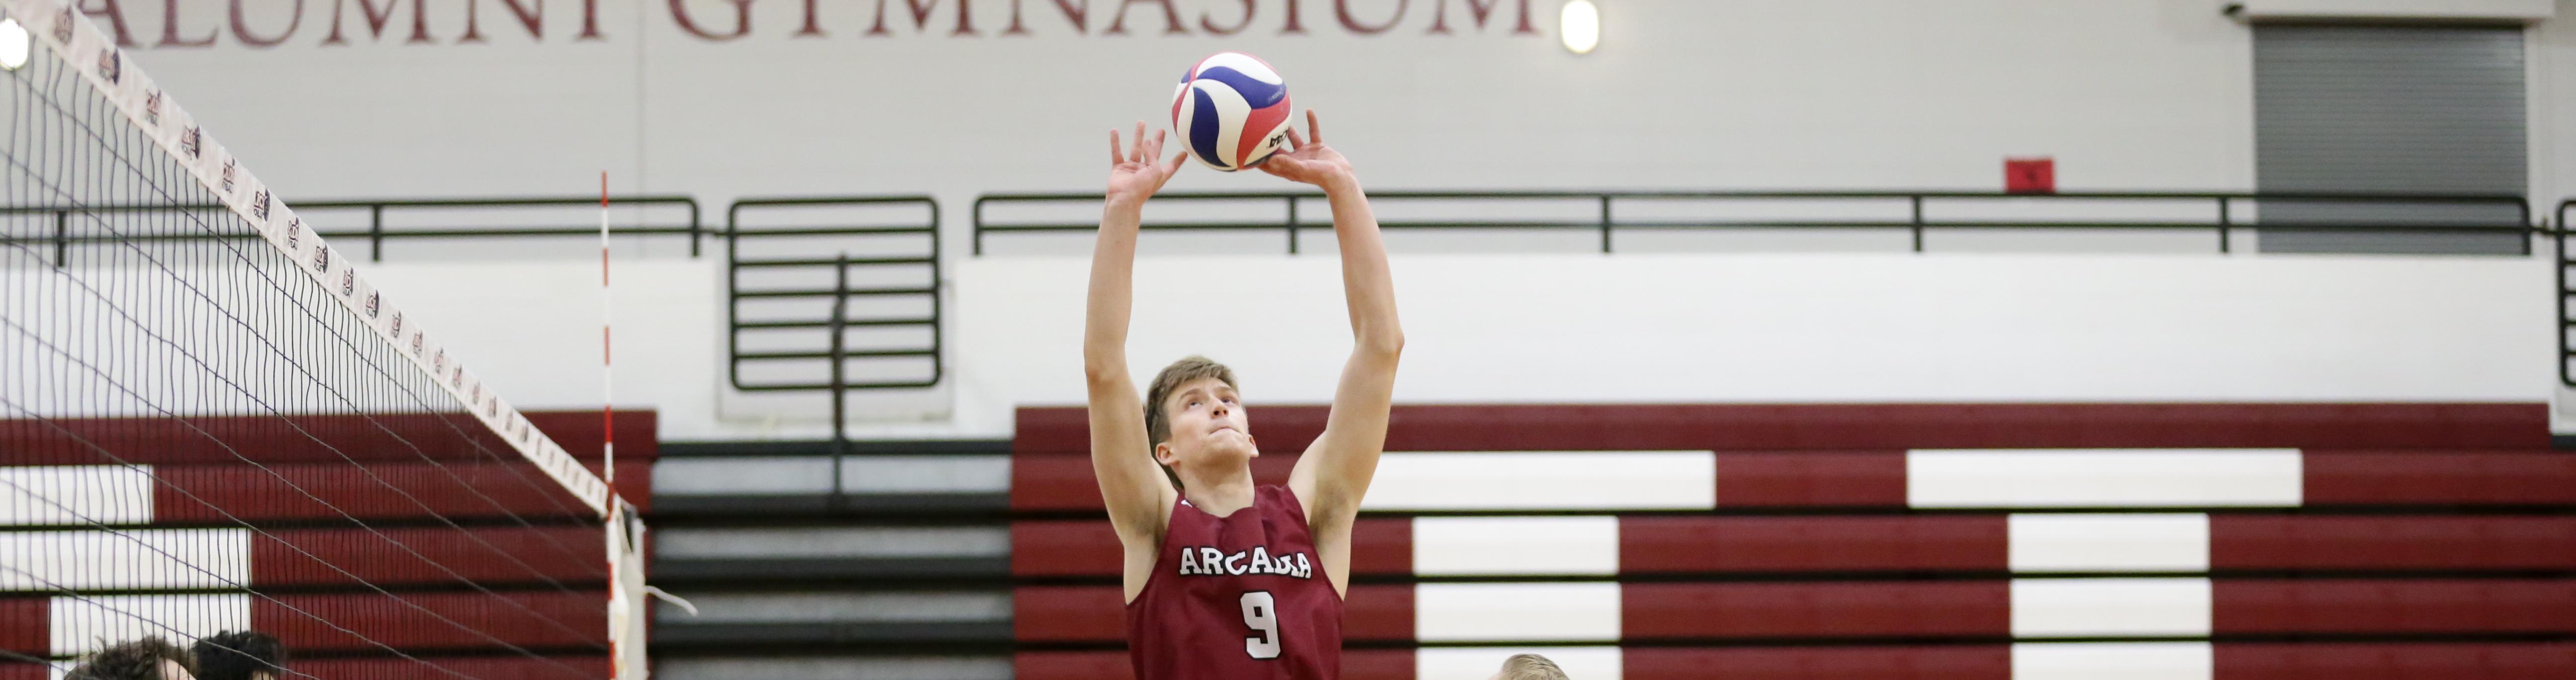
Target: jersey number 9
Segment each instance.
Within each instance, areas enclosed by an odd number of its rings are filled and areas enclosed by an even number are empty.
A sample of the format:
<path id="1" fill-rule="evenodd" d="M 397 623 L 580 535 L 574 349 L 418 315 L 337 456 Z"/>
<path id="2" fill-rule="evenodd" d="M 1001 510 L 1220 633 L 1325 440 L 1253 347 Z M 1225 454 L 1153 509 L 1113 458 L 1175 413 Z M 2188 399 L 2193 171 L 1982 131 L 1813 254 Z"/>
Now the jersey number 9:
<path id="1" fill-rule="evenodd" d="M 1281 646 L 1277 614 L 1272 594 L 1266 591 L 1250 591 L 1242 594 L 1240 599 L 1244 622 L 1256 635 L 1245 638 L 1245 650 L 1250 657 L 1256 659 L 1272 659 L 1280 656 Z"/>

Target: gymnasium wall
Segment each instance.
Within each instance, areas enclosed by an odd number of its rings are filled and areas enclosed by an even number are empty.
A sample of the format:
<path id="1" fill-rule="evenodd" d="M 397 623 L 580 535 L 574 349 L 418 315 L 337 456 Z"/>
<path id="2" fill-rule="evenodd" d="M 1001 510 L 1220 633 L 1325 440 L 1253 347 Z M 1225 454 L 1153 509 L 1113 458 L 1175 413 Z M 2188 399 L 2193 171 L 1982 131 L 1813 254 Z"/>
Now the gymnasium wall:
<path id="1" fill-rule="evenodd" d="M 1297 103 L 1326 113 L 1328 137 L 1355 158 L 1372 186 L 1387 188 L 1608 187 L 1997 188 L 2004 155 L 2055 154 L 2065 189 L 2245 189 L 2251 187 L 2250 32 L 2207 0 L 2121 2 L 1841 0 L 1797 3 L 1606 0 L 1601 49 L 1576 57 L 1556 44 L 1553 0 L 1529 0 L 1532 33 L 1516 34 L 1520 0 L 1501 0 L 1479 29 L 1467 0 L 1169 0 L 1184 32 L 1166 35 L 1161 2 L 1087 1 L 1086 28 L 1076 29 L 1051 0 L 928 0 L 928 29 L 914 29 L 907 0 L 744 0 L 752 26 L 738 39 L 697 38 L 685 26 L 729 36 L 736 4 L 704 0 L 586 3 L 567 0 L 404 2 L 400 0 L 242 0 L 238 28 L 222 3 L 177 3 L 180 42 L 212 38 L 207 47 L 166 46 L 163 4 L 120 2 L 138 59 L 290 196 L 550 194 L 590 190 L 603 168 L 619 190 L 682 191 L 717 200 L 748 193 L 934 193 L 955 202 L 985 191 L 1094 189 L 1108 127 L 1164 117 L 1180 69 L 1204 53 L 1230 48 L 1258 53 L 1287 73 Z M 1274 188 L 1275 179 L 1192 171 L 1175 182 L 1182 188 Z M 1241 33 L 1211 37 L 1202 21 L 1224 28 L 1248 5 L 1256 11 Z M 1361 35 L 1343 24 L 1340 9 L 1361 29 L 1400 15 L 1384 33 Z M 535 39 L 511 7 L 542 8 Z M 974 35 L 956 35 L 958 5 L 968 6 Z M 371 30 L 368 9 L 388 10 L 380 37 Z M 283 39 L 272 47 L 245 46 L 240 27 L 258 39 Z M 1280 35 L 1292 5 L 1303 33 Z M 820 35 L 799 36 L 811 4 Z M 469 6 L 481 41 L 463 43 Z M 882 4 L 887 34 L 869 34 Z M 1005 36 L 1016 10 L 1025 33 Z M 416 6 L 427 30 L 411 31 Z"/>
<path id="2" fill-rule="evenodd" d="M 955 237 L 973 196 L 992 191 L 1095 191 L 1108 126 L 1161 116 L 1180 67 L 1220 48 L 1256 52 L 1283 69 L 1299 104 L 1325 112 L 1327 135 L 1378 189 L 1605 188 L 1996 189 L 2006 155 L 2054 155 L 2063 190 L 2251 190 L 2250 30 L 2207 0 L 2119 2 L 1846 0 L 1790 3 L 1603 0 L 1603 47 L 1579 58 L 1556 45 L 1553 0 L 1531 1 L 1532 32 L 1516 33 L 1518 1 L 1502 0 L 1479 27 L 1468 0 L 1173 0 L 1169 3 L 1054 0 L 673 0 L 669 2 L 248 0 L 227 4 L 88 1 L 94 17 L 115 6 L 142 65 L 287 199 L 584 194 L 604 169 L 616 191 L 690 193 L 713 207 L 746 195 L 931 193 L 947 204 Z M 2547 265 L 2536 260 L 1891 254 L 1852 255 L 1408 255 L 1396 263 L 1413 344 L 1399 398 L 1407 401 L 2540 400 L 2549 396 Z M 1150 258 L 1141 266 L 1136 369 L 1194 350 L 1238 363 L 1264 400 L 1322 401 L 1343 345 L 1330 258 L 1280 258 L 1267 248 L 1221 259 Z M 951 392 L 861 407 L 915 422 L 871 425 L 883 435 L 999 434 L 1014 404 L 1078 401 L 1071 338 L 1082 259 L 1074 256 L 963 258 L 951 271 Z M 424 258 L 379 266 L 381 282 L 530 408 L 595 404 L 589 262 Z M 720 262 L 654 259 L 621 276 L 620 402 L 662 407 L 666 437 L 812 434 L 807 409 L 737 399 L 723 392 Z M 2545 208 L 2576 185 L 2576 30 L 2563 17 L 2532 28 L 2533 198 Z M 1180 189 L 1281 189 L 1276 179 L 1189 169 L 1173 182 Z M 1222 319 L 1193 328 L 1173 315 L 1186 306 Z M 1079 27 L 1059 8 L 1088 7 Z M 1219 272 L 1240 285 L 1203 288 Z"/>

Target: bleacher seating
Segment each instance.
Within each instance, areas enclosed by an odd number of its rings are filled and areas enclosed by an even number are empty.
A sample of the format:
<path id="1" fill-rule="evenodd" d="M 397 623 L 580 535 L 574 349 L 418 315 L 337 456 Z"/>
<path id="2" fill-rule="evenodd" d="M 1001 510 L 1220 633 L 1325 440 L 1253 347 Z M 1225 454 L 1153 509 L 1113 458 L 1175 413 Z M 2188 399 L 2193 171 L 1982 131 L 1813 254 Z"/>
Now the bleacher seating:
<path id="1" fill-rule="evenodd" d="M 1794 405 L 1398 406 L 1381 470 L 1362 508 L 1346 616 L 1346 679 L 1482 678 L 1512 649 L 1542 647 L 1582 678 L 1977 678 L 2148 677 L 2159 669 L 2212 678 L 2576 677 L 2576 472 L 2576 456 L 2550 450 L 2543 406 L 2527 404 L 2017 404 L 2005 405 Z M 1092 484 L 1082 408 L 1022 408 L 1011 465 L 1014 673 L 1019 680 L 1126 678 L 1117 547 Z M 1258 481 L 1281 484 L 1297 453 L 1321 430 L 1324 408 L 1255 406 Z"/>
<path id="2" fill-rule="evenodd" d="M 45 578 L 83 589 L 134 592 L 77 597 L 52 594 L 27 579 L 2 579 L 0 618 L 0 650 L 21 657 L 52 657 L 71 631 L 123 629 L 113 609 L 187 613 L 209 629 L 247 629 L 275 634 L 294 655 L 293 671 L 327 677 L 417 677 L 422 667 L 395 654 L 415 655 L 481 678 L 550 677 L 572 669 L 605 669 L 605 654 L 579 652 L 606 631 L 605 548 L 596 517 L 558 484 L 501 455 L 517 455 L 479 423 L 410 415 L 296 416 L 294 429 L 265 418 L 114 419 L 0 422 L 0 450 L 9 454 L 0 473 L 24 491 L 0 517 L 26 530 L 0 532 L 0 549 L 60 560 Z M 655 446 L 654 413 L 618 413 L 620 490 L 630 503 L 648 511 Z M 603 431 L 598 413 L 528 413 L 528 419 L 597 473 Z M 77 502 L 79 515 L 115 525 L 101 530 L 68 520 L 36 496 Z M 0 662 L 0 680 L 49 677 L 43 664 Z M 132 466 L 103 464 L 92 445 L 114 452 Z M 181 568 L 156 552 L 183 556 L 198 568 Z"/>

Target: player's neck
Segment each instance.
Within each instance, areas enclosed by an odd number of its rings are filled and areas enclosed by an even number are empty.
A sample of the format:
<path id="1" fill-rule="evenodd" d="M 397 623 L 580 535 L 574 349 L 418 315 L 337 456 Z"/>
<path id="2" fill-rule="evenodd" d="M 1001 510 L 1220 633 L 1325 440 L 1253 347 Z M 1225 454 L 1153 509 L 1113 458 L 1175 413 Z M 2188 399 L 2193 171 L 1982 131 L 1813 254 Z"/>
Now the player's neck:
<path id="1" fill-rule="evenodd" d="M 1187 480 L 1185 496 L 1191 504 L 1206 513 L 1220 517 L 1230 516 L 1234 512 L 1250 506 L 1254 500 L 1254 485 L 1248 467 L 1231 474 Z"/>

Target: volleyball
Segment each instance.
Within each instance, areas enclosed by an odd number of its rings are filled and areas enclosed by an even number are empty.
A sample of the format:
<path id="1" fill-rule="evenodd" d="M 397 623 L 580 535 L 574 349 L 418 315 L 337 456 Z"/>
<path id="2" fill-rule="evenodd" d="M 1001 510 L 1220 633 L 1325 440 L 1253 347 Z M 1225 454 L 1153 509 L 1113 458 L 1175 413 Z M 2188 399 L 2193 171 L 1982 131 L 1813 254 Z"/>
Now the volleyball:
<path id="1" fill-rule="evenodd" d="M 1214 169 L 1231 172 L 1258 164 L 1285 144 L 1292 108 L 1283 79 L 1268 63 L 1245 53 L 1224 52 L 1204 58 L 1189 69 L 1174 93 L 1173 125 L 1191 155 Z"/>

